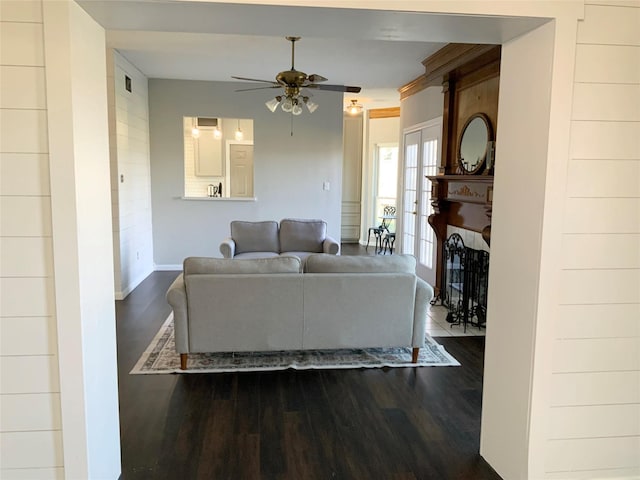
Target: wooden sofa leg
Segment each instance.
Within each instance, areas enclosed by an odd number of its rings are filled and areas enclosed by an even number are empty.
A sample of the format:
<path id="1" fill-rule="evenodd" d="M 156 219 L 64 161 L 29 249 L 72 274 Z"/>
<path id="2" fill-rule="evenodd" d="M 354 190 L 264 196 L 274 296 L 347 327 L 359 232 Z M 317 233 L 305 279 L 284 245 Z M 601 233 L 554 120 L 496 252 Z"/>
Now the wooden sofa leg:
<path id="1" fill-rule="evenodd" d="M 180 355 L 180 361 L 181 367 L 179 367 L 183 370 L 187 370 L 188 354 L 184 353 L 183 353 L 181 354 Z"/>
<path id="2" fill-rule="evenodd" d="M 418 359 L 420 347 L 414 347 L 412 351 L 412 363 L 417 363 Z"/>

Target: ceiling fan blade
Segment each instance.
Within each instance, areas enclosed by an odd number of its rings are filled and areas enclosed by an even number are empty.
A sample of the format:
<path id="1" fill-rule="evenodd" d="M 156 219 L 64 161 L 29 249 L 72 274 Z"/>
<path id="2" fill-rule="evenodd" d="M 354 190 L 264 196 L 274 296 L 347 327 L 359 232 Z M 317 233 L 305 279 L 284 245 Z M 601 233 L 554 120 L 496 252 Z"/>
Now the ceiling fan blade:
<path id="1" fill-rule="evenodd" d="M 233 76 L 230 78 L 241 80 L 254 82 L 258 82 L 274 84 L 277 82 L 266 80 L 249 78 L 243 77 Z"/>
<path id="2" fill-rule="evenodd" d="M 281 86 L 279 85 L 271 85 L 273 86 L 258 87 L 242 89 L 238 89 L 234 91 L 236 92 L 240 92 L 257 90 L 266 89 L 281 88 Z"/>
<path id="3" fill-rule="evenodd" d="M 349 86 L 326 84 L 312 84 L 303 86 L 306 88 L 315 88 L 319 90 L 334 91 L 338 92 L 357 93 L 361 92 L 361 87 L 355 86 Z"/>
<path id="4" fill-rule="evenodd" d="M 317 83 L 327 81 L 328 79 L 318 74 L 312 74 L 307 77 L 307 80 L 313 83 Z"/>

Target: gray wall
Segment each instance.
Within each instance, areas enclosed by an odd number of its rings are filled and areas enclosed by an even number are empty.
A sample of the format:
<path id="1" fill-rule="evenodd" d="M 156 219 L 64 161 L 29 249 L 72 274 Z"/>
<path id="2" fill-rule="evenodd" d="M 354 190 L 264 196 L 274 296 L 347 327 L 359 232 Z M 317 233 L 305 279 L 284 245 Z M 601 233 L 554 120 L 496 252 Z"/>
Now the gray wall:
<path id="1" fill-rule="evenodd" d="M 150 142 L 154 253 L 155 264 L 160 268 L 180 265 L 186 256 L 220 256 L 218 245 L 229 233 L 229 225 L 231 220 L 280 220 L 287 217 L 324 219 L 328 224 L 329 235 L 340 239 L 343 125 L 342 94 L 330 92 L 314 92 L 313 100 L 320 106 L 312 115 L 307 111 L 293 120 L 294 135 L 290 136 L 291 116 L 279 110 L 272 114 L 263 104 L 278 91 L 272 90 L 236 93 L 236 89 L 249 86 L 243 83 L 149 79 Z M 211 116 L 254 119 L 255 202 L 215 200 L 182 200 L 184 182 L 182 116 Z M 323 191 L 323 181 L 330 181 L 330 191 Z"/>
<path id="2" fill-rule="evenodd" d="M 401 111 L 400 128 L 401 132 L 405 129 L 414 125 L 428 121 L 443 115 L 444 99 L 444 95 L 442 92 L 442 87 L 439 86 L 435 87 L 430 87 L 412 96 L 407 98 L 401 102 Z"/>

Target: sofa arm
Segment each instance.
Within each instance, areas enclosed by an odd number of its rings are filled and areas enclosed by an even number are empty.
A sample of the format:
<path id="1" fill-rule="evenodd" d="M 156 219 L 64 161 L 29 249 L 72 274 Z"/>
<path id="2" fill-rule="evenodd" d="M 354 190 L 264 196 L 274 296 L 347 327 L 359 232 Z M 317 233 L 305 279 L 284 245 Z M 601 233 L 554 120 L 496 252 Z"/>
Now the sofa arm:
<path id="1" fill-rule="evenodd" d="M 328 254 L 338 255 L 340 251 L 340 246 L 339 242 L 328 236 L 327 236 L 323 242 L 323 253 Z"/>
<path id="2" fill-rule="evenodd" d="M 412 344 L 413 347 L 421 347 L 424 345 L 424 341 L 426 330 L 427 311 L 430 302 L 434 294 L 433 288 L 427 283 L 420 278 L 416 278 L 416 289 L 414 311 L 413 335 Z"/>
<path id="3" fill-rule="evenodd" d="M 233 258 L 235 255 L 235 241 L 230 237 L 224 239 L 220 245 L 219 249 L 224 258 Z"/>
<path id="4" fill-rule="evenodd" d="M 169 288 L 166 295 L 166 299 L 173 309 L 175 340 L 175 345 L 177 353 L 189 353 L 189 345 L 188 336 L 189 338 L 188 325 L 187 302 L 186 290 L 184 282 L 184 277 L 181 273 Z"/>

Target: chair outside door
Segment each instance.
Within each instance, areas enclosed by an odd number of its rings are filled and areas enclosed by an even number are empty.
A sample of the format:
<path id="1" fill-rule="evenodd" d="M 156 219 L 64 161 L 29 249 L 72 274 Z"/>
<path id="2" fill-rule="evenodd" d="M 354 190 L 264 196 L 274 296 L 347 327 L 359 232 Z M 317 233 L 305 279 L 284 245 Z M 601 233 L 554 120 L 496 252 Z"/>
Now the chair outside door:
<path id="1" fill-rule="evenodd" d="M 371 234 L 373 234 L 375 239 L 375 245 L 376 249 L 374 253 L 378 254 L 382 252 L 384 247 L 383 243 L 388 236 L 392 233 L 395 241 L 395 232 L 390 232 L 389 228 L 391 224 L 396 218 L 396 207 L 392 205 L 385 205 L 383 209 L 383 215 L 380 217 L 381 221 L 380 225 L 368 228 L 368 235 L 365 250 L 367 250 L 370 242 Z M 391 241 L 387 238 L 387 242 Z"/>

